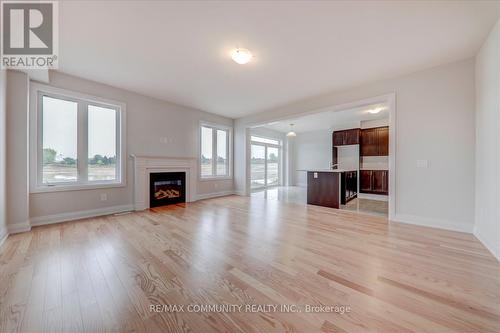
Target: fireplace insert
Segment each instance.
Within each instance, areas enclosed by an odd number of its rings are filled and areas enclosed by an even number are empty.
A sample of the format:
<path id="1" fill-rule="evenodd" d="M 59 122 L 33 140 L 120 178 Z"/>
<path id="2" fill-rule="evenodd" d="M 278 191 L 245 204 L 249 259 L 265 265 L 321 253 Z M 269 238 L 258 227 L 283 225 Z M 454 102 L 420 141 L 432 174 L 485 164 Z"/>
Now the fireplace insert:
<path id="1" fill-rule="evenodd" d="M 185 202 L 186 200 L 185 172 L 164 172 L 160 173 L 150 173 L 150 208 L 166 205 Z"/>

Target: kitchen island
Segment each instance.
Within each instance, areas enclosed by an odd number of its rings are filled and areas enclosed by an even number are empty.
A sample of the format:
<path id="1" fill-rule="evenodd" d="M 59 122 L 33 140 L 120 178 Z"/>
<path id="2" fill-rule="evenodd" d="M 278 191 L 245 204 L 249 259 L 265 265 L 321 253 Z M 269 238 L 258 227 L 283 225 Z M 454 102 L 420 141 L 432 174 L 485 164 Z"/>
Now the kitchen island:
<path id="1" fill-rule="evenodd" d="M 307 203 L 310 204 L 340 209 L 340 205 L 345 203 L 353 198 L 357 196 L 357 171 L 337 169 L 317 169 L 315 170 L 299 170 L 307 172 Z"/>

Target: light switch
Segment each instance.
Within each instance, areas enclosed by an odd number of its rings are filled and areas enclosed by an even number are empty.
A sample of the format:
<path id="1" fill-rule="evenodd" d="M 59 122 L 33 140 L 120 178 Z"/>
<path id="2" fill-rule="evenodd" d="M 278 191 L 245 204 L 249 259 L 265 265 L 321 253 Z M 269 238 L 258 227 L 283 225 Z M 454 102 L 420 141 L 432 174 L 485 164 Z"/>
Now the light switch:
<path id="1" fill-rule="evenodd" d="M 318 173 L 316 172 L 313 173 L 313 178 L 316 178 L 314 179 L 318 178 Z"/>
<path id="2" fill-rule="evenodd" d="M 417 168 L 428 168 L 429 163 L 428 160 L 417 160 Z"/>

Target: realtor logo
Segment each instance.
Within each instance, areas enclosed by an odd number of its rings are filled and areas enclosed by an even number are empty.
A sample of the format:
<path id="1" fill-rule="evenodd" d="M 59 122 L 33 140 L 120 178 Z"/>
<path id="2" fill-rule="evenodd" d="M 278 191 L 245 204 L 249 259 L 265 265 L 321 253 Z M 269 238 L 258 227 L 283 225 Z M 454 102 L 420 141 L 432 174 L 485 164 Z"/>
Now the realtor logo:
<path id="1" fill-rule="evenodd" d="M 1 58 L 1 68 L 20 69 L 49 69 L 57 68 L 57 45 L 58 40 L 57 19 L 57 7 L 58 3 L 55 1 L 1 1 L 2 15 L 2 26 L 1 43 L 2 47 Z"/>

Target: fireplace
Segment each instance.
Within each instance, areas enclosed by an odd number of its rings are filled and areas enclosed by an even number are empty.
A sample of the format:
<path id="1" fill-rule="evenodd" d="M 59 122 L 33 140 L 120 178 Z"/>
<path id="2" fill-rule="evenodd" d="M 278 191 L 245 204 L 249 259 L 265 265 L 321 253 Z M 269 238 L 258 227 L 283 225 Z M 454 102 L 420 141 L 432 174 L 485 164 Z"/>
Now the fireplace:
<path id="1" fill-rule="evenodd" d="M 186 202 L 186 172 L 162 172 L 160 173 L 150 173 L 150 208 L 166 205 L 184 202 Z"/>

